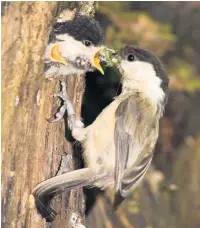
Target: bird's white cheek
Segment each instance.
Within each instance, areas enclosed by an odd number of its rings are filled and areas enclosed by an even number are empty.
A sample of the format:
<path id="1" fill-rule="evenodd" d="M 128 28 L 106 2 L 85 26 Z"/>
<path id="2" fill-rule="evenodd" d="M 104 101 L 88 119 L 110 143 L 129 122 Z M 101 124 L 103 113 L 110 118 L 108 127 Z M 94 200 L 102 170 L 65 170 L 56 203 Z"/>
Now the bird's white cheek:
<path id="1" fill-rule="evenodd" d="M 122 60 L 121 67 L 124 70 L 123 75 L 124 79 L 123 86 L 124 89 L 136 89 L 147 95 L 150 99 L 152 101 L 156 103 L 164 98 L 164 93 L 160 85 L 161 85 L 161 79 L 157 76 L 155 71 L 153 67 L 150 63 L 139 61 L 130 62 Z"/>
<path id="2" fill-rule="evenodd" d="M 71 61 L 75 61 L 76 58 L 80 56 L 84 55 L 85 51 L 86 51 L 84 45 L 81 44 L 83 43 L 70 42 L 64 41 L 66 42 L 62 42 L 58 44 L 58 47 L 62 57 L 63 57 Z"/>
<path id="3" fill-rule="evenodd" d="M 146 62 L 138 61 L 131 62 L 124 60 L 123 60 L 121 64 L 121 66 L 124 72 L 124 76 L 128 79 L 131 79 L 143 82 L 148 82 L 148 80 L 156 79 L 157 77 L 155 72 L 151 64 Z"/>
<path id="4" fill-rule="evenodd" d="M 64 60 L 62 61 L 71 62 L 76 62 L 81 59 L 86 62 L 90 62 L 93 66 L 94 58 L 95 54 L 99 51 L 100 47 L 90 46 L 91 47 L 86 47 L 82 42 L 82 41 L 75 40 L 72 36 L 70 36 L 67 34 L 57 35 L 57 39 L 62 41 L 58 41 L 55 43 L 48 45 L 45 52 L 45 61 L 47 62 L 51 62 L 52 60 L 51 51 L 53 46 L 57 45 L 57 54 Z"/>
<path id="5" fill-rule="evenodd" d="M 80 41 L 76 40 L 71 36 L 67 34 L 60 34 L 62 35 L 57 35 L 56 39 L 63 40 L 57 42 L 59 51 L 60 51 L 61 56 L 71 61 L 73 61 L 79 56 L 84 55 L 86 48 L 84 44 Z"/>
<path id="6" fill-rule="evenodd" d="M 80 42 L 71 42 L 73 43 L 62 42 L 61 44 L 60 42 L 58 46 L 62 57 L 63 57 L 73 62 L 79 57 L 83 57 L 83 59 L 89 59 L 87 60 L 92 61 L 93 58 L 96 53 L 99 49 L 98 47 L 90 46 L 92 47 L 87 47 Z"/>
<path id="7" fill-rule="evenodd" d="M 124 75 L 128 78 L 133 78 L 133 74 L 135 73 L 135 70 L 133 66 L 133 63 L 126 61 L 123 60 L 121 63 L 120 69 L 121 68 L 123 75 Z"/>

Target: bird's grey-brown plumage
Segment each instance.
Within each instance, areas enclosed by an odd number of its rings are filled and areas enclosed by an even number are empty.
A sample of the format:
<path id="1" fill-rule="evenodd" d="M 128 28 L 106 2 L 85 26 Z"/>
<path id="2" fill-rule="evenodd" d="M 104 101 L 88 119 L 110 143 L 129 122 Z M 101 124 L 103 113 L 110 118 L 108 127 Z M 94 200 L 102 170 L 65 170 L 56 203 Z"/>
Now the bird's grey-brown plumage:
<path id="1" fill-rule="evenodd" d="M 52 195 L 60 193 L 65 189 L 70 190 L 74 188 L 85 186 L 96 186 L 103 189 L 111 186 L 115 186 L 115 195 L 113 209 L 116 209 L 124 199 L 128 197 L 134 188 L 141 182 L 151 163 L 153 156 L 154 148 L 158 137 L 159 121 L 162 116 L 167 99 L 168 91 L 168 80 L 160 62 L 151 52 L 143 49 L 128 46 L 122 49 L 119 56 L 120 61 L 118 68 L 122 75 L 122 91 L 120 95 L 100 113 L 92 124 L 85 128 L 73 127 L 72 132 L 73 137 L 81 142 L 83 147 L 85 160 L 87 168 L 74 171 L 47 180 L 37 186 L 36 187 L 33 194 L 39 202 L 38 205 L 44 212 L 44 216 L 49 215 L 52 220 L 55 217 L 49 203 L 53 197 Z M 45 202 L 44 197 L 50 196 L 49 201 Z"/>
<path id="2" fill-rule="evenodd" d="M 116 153 L 116 162 L 115 171 L 116 185 L 117 193 L 115 197 L 114 208 L 115 208 L 120 204 L 122 200 L 128 196 L 137 185 L 140 181 L 150 166 L 153 154 L 152 153 L 157 139 L 158 131 L 158 119 L 154 116 L 160 114 L 158 109 L 155 113 L 152 113 L 151 104 L 147 98 L 145 99 L 141 93 L 135 90 L 126 100 L 122 101 L 116 111 L 115 139 Z M 155 136 L 152 141 L 152 135 Z M 134 115 L 130 115 L 131 112 Z M 120 198 L 120 200 L 116 198 Z"/>

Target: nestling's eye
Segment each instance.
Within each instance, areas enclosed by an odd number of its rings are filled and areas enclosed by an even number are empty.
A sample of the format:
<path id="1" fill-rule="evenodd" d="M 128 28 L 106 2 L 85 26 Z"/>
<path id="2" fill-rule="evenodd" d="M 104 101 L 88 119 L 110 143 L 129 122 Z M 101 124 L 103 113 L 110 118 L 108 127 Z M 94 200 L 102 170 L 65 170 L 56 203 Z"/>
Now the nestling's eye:
<path id="1" fill-rule="evenodd" d="M 86 47 L 88 47 L 92 45 L 92 42 L 88 40 L 84 40 L 83 43 Z"/>
<path id="2" fill-rule="evenodd" d="M 135 60 L 135 56 L 133 54 L 129 54 L 127 57 L 127 60 L 131 62 Z"/>

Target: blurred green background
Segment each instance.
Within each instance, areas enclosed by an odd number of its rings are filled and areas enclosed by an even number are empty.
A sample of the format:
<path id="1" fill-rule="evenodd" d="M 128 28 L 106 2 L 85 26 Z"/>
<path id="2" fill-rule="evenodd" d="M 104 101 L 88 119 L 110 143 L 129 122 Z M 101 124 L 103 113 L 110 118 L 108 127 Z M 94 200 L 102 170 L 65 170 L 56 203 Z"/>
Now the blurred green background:
<path id="1" fill-rule="evenodd" d="M 200 2 L 126 2 L 99 2 L 99 7 L 96 17 L 104 29 L 105 33 L 105 43 L 108 47 L 119 49 L 126 45 L 133 45 L 148 49 L 157 54 L 163 62 L 170 81 L 170 94 L 164 117 L 161 122 L 160 127 L 160 134 L 155 153 L 153 164 L 147 175 L 141 187 L 135 191 L 116 213 L 110 215 L 109 210 L 111 208 L 112 196 L 112 192 L 107 192 L 99 195 L 95 190 L 88 193 L 90 197 L 89 208 L 90 212 L 87 217 L 87 227 L 103 228 L 104 227 L 169 228 L 180 228 L 184 227 L 193 228 L 200 227 Z M 109 104 L 120 91 L 120 78 L 114 69 L 107 69 L 104 77 L 97 72 L 88 74 L 86 78 L 86 88 L 82 112 L 82 116 L 86 124 L 90 124 L 104 107 Z M 94 201 L 90 200 L 94 194 Z"/>

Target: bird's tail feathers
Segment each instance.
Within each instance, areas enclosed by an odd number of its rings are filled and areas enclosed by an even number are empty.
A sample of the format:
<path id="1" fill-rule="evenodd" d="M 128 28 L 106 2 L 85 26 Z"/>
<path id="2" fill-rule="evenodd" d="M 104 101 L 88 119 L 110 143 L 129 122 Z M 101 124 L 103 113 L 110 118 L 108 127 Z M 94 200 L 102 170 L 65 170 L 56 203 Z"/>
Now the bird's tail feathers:
<path id="1" fill-rule="evenodd" d="M 65 191 L 69 191 L 76 188 L 83 187 L 89 185 L 93 185 L 93 184 L 97 179 L 101 178 L 102 175 L 95 175 L 90 168 L 83 168 L 85 169 L 81 169 L 70 172 L 57 176 L 54 177 L 44 181 L 37 185 L 33 191 L 33 196 L 34 194 L 36 206 L 39 212 L 48 222 L 53 221 L 56 215 L 56 213 L 51 206 L 51 200 L 57 195 Z"/>

